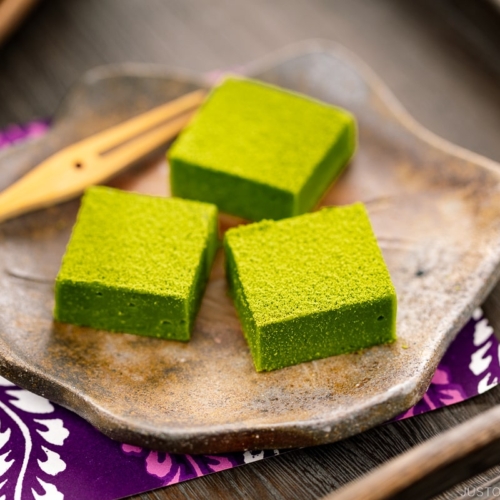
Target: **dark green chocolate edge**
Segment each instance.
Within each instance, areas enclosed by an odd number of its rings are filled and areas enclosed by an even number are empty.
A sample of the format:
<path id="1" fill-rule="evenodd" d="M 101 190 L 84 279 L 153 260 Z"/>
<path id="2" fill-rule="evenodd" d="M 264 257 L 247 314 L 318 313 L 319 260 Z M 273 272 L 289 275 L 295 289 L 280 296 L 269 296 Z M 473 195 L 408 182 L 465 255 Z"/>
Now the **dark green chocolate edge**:
<path id="1" fill-rule="evenodd" d="M 55 292 L 56 304 L 54 311 L 54 319 L 59 322 L 119 333 L 128 333 L 143 336 L 185 341 L 189 340 L 190 336 L 189 327 L 189 318 L 186 299 L 173 296 L 163 296 L 130 289 L 122 287 L 109 287 L 99 283 L 75 281 L 67 279 L 58 280 L 55 285 Z M 102 302 L 102 306 L 96 307 L 96 301 Z M 168 310 L 168 314 L 161 313 Z"/>
<path id="2" fill-rule="evenodd" d="M 299 215 L 312 210 L 318 203 L 330 187 L 337 179 L 345 168 L 355 152 L 357 143 L 357 131 L 355 118 L 349 112 L 343 112 L 348 119 L 346 124 L 339 137 L 328 151 L 297 195 L 293 215 Z"/>
<path id="3" fill-rule="evenodd" d="M 213 205 L 213 211 L 209 218 L 207 226 L 208 230 L 206 261 L 206 271 L 207 279 L 209 277 L 215 256 L 217 251 L 220 246 L 219 236 L 218 217 L 218 211 L 217 206 Z"/>
<path id="4" fill-rule="evenodd" d="M 357 352 L 377 345 L 390 344 L 396 340 L 395 326 L 397 307 L 395 293 L 369 303 L 354 304 L 348 307 L 306 315 L 276 323 L 262 325 L 258 327 L 260 334 L 260 366 L 262 371 L 269 371 L 282 368 L 300 363 L 342 354 Z M 370 315 L 375 307 L 377 318 L 373 317 L 368 320 L 366 315 Z M 270 337 L 272 341 L 267 350 L 266 337 Z M 276 346 L 282 344 L 277 357 Z M 373 333 L 373 326 L 378 327 L 376 334 Z M 293 341 L 289 340 L 292 332 L 295 337 Z M 370 324 L 366 328 L 367 320 Z M 383 317 L 379 322 L 378 317 Z M 365 331 L 370 331 L 366 336 Z"/>
<path id="5" fill-rule="evenodd" d="M 295 201 L 294 193 L 234 175 L 186 162 L 173 154 L 169 154 L 168 158 L 170 165 L 170 181 L 171 191 L 174 196 L 215 204 L 221 211 L 253 221 L 258 221 L 266 218 L 276 220 L 293 216 Z"/>
<path id="6" fill-rule="evenodd" d="M 239 318 L 242 326 L 242 330 L 250 350 L 250 352 L 256 371 L 262 371 L 260 360 L 260 345 L 257 327 L 244 293 L 243 287 L 240 281 L 237 268 L 231 248 L 226 237 L 223 242 L 226 260 L 225 263 L 226 271 L 226 275 L 229 287 L 229 293 L 232 298 Z"/>
<path id="7" fill-rule="evenodd" d="M 216 253 L 219 246 L 218 231 L 218 222 L 217 209 L 214 205 L 214 210 L 207 225 L 208 231 L 207 244 L 202 253 L 199 265 L 195 276 L 194 285 L 191 289 L 188 301 L 188 315 L 189 319 L 188 330 L 191 334 L 196 319 L 209 278 Z"/>

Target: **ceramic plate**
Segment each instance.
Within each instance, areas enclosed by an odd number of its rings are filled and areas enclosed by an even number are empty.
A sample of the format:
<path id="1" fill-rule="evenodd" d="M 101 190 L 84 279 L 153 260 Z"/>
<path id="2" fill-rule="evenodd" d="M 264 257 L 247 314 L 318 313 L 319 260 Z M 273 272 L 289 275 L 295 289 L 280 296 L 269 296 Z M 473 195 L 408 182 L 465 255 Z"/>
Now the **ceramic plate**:
<path id="1" fill-rule="evenodd" d="M 453 337 L 485 297 L 499 276 L 500 242 L 500 170 L 497 164 L 445 142 L 416 124 L 364 65 L 337 45 L 313 41 L 281 52 L 245 68 L 249 75 L 349 109 L 358 118 L 360 147 L 354 160 L 322 202 L 330 206 L 364 200 L 398 294 L 397 343 L 265 373 L 256 373 L 226 286 L 222 253 L 217 258 L 190 343 L 184 344 L 52 323 L 53 284 L 79 204 L 77 200 L 0 225 L 0 373 L 14 382 L 77 412 L 110 437 L 129 443 L 173 452 L 212 453 L 249 449 L 297 447 L 335 441 L 373 427 L 412 406 L 423 395 L 439 361 Z M 197 76 L 146 66 L 122 65 L 100 68 L 88 74 L 63 103 L 50 131 L 45 137 L 12 150 L 0 158 L 0 188 L 6 186 L 59 148 L 210 82 Z M 114 186 L 150 193 L 168 195 L 166 163 L 158 159 L 137 166 L 112 182 Z M 223 216 L 222 228 L 239 222 Z"/>

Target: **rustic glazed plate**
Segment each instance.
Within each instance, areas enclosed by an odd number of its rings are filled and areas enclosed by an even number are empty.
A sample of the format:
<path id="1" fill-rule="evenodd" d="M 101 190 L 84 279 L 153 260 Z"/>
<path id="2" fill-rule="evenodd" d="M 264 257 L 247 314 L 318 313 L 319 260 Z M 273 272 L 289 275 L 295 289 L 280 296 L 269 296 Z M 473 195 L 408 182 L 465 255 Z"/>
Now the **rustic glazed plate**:
<path id="1" fill-rule="evenodd" d="M 500 170 L 497 164 L 445 142 L 415 123 L 369 70 L 342 49 L 330 43 L 314 42 L 300 45 L 247 67 L 248 74 L 349 109 L 358 118 L 360 145 L 355 159 L 322 203 L 343 204 L 361 200 L 365 202 L 399 296 L 397 343 L 303 364 L 268 373 L 256 373 L 233 306 L 227 294 L 221 254 L 217 258 L 191 342 L 184 344 L 52 323 L 54 279 L 78 208 L 77 200 L 0 225 L 0 373 L 16 383 L 77 412 L 109 436 L 125 442 L 174 452 L 211 453 L 250 449 L 295 447 L 331 442 L 362 431 L 387 420 L 416 403 L 425 391 L 436 367 L 451 340 L 499 277 L 500 241 Z M 157 68 L 122 65 L 94 70 L 65 99 L 49 133 L 40 139 L 1 156 L 0 187 L 6 186 L 59 148 L 200 86 L 208 86 L 210 81 Z M 167 167 L 163 161 L 152 161 L 116 178 L 112 185 L 148 193 L 167 194 Z M 224 227 L 238 222 L 227 217 L 221 220 Z"/>

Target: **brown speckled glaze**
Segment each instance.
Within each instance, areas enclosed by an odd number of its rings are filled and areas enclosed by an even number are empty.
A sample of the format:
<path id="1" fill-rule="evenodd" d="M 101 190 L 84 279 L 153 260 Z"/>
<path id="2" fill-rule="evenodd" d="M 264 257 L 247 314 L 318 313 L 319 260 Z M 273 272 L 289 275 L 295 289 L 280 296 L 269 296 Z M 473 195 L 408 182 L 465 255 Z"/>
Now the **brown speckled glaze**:
<path id="1" fill-rule="evenodd" d="M 79 205 L 75 201 L 0 224 L 0 373 L 20 385 L 76 411 L 109 436 L 125 442 L 174 452 L 211 453 L 249 449 L 294 447 L 332 442 L 373 427 L 413 405 L 423 394 L 444 351 L 474 308 L 480 304 L 499 276 L 500 244 L 500 165 L 442 141 L 413 121 L 369 70 L 338 46 L 324 42 L 307 42 L 247 67 L 249 74 L 347 108 L 358 117 L 360 145 L 354 161 L 323 200 L 323 204 L 341 204 L 364 200 L 398 293 L 397 343 L 265 373 L 256 373 L 233 306 L 227 294 L 221 253 L 217 258 L 190 344 L 185 344 L 56 324 L 52 322 L 53 282 Z M 87 75 L 62 104 L 51 131 L 45 137 L 1 155 L 0 185 L 1 189 L 56 150 L 72 142 L 209 82 L 185 73 L 169 73 L 160 68 L 122 65 L 98 69 Z M 167 168 L 165 163 L 151 161 L 120 176 L 111 183 L 122 188 L 167 195 Z M 222 217 L 222 229 L 238 222 L 235 218 Z"/>

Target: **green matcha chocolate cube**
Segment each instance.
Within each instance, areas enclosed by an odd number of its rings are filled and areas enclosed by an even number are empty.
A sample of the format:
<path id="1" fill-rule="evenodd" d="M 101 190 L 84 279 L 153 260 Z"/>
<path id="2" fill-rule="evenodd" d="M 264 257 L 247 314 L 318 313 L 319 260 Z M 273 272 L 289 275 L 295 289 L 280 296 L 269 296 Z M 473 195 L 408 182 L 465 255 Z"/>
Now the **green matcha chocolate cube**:
<path id="1" fill-rule="evenodd" d="M 312 209 L 352 156 L 355 148 L 356 134 L 354 118 L 348 112 L 301 95 L 255 81 L 229 78 L 213 90 L 192 121 L 179 137 L 168 153 L 171 171 L 170 178 L 172 192 L 175 196 L 215 203 L 222 211 L 251 220 L 279 219 L 304 213 Z"/>
<path id="2" fill-rule="evenodd" d="M 396 297 L 395 290 L 373 232 L 364 205 L 358 203 L 350 206 L 324 209 L 320 211 L 280 221 L 265 221 L 232 229 L 227 232 L 224 242 L 229 285 L 257 371 L 272 370 L 307 361 L 359 350 L 374 345 L 395 341 Z"/>
<path id="3" fill-rule="evenodd" d="M 204 203 L 136 194 L 105 187 L 93 187 L 86 191 L 55 285 L 55 319 L 62 322 L 112 331 L 184 341 L 188 340 L 209 274 L 218 243 L 217 210 L 215 206 Z"/>

